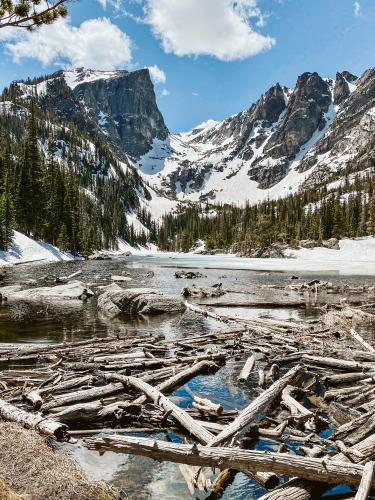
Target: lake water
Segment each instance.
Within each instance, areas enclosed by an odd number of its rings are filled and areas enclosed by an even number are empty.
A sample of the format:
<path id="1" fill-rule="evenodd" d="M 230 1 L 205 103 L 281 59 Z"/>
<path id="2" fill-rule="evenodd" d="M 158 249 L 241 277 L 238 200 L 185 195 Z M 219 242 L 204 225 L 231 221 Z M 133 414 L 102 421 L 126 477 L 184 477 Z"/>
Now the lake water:
<path id="1" fill-rule="evenodd" d="M 243 269 L 241 259 L 237 259 L 237 269 L 233 267 L 233 258 L 230 268 L 225 268 L 225 262 L 215 257 L 186 256 L 176 257 L 151 255 L 147 256 L 120 257 L 107 261 L 70 262 L 48 264 L 44 263 L 16 266 L 8 271 L 4 284 L 9 285 L 21 283 L 26 287 L 52 285 L 55 276 L 66 276 L 82 268 L 83 275 L 78 278 L 88 283 L 93 290 L 112 282 L 111 276 L 125 274 L 133 279 L 121 286 L 156 288 L 166 293 L 180 294 L 182 287 L 193 283 L 205 285 L 223 283 L 223 287 L 238 290 L 246 289 L 250 294 L 232 293 L 224 296 L 226 302 L 255 301 L 280 297 L 281 290 L 265 289 L 264 286 L 290 283 L 292 274 L 298 274 L 300 282 L 319 278 L 338 284 L 346 283 L 352 286 L 375 283 L 374 277 L 342 275 L 326 272 L 266 272 Z M 110 320 L 99 315 L 94 298 L 71 309 L 55 311 L 35 308 L 15 311 L 10 316 L 8 307 L 0 307 L 0 338 L 1 342 L 45 343 L 71 341 L 98 336 L 118 334 L 133 336 L 163 334 L 167 338 L 184 337 L 227 329 L 222 323 L 187 312 L 181 315 L 167 315 L 149 319 L 122 317 Z M 159 464 L 149 459 L 108 452 L 103 455 L 84 448 L 78 444 L 66 446 L 80 463 L 89 476 L 96 480 L 105 480 L 118 487 L 131 499 L 192 499 L 177 465 L 166 463 Z M 190 391 L 216 402 L 222 403 L 225 409 L 242 409 L 252 400 L 255 380 L 251 378 L 246 385 L 238 386 L 236 379 L 244 360 L 230 360 L 227 365 L 211 376 L 197 377 L 171 395 L 183 406 L 189 406 L 191 402 Z M 244 317 L 262 316 L 295 320 L 315 317 L 319 314 L 318 307 L 321 302 L 339 300 L 342 296 L 320 295 L 312 299 L 307 309 L 295 308 L 286 309 L 262 308 L 220 308 L 221 312 Z M 243 474 L 237 474 L 232 485 L 226 489 L 223 499 L 256 499 L 265 491 Z M 174 272 L 182 268 L 194 270 L 199 269 L 205 277 L 193 280 L 175 279 Z M 258 442 L 258 447 L 272 449 L 272 442 Z M 286 297 L 298 299 L 298 295 L 292 294 Z M 179 439 L 178 435 L 169 435 L 173 439 Z M 207 494 L 200 494 L 199 498 L 205 498 Z"/>

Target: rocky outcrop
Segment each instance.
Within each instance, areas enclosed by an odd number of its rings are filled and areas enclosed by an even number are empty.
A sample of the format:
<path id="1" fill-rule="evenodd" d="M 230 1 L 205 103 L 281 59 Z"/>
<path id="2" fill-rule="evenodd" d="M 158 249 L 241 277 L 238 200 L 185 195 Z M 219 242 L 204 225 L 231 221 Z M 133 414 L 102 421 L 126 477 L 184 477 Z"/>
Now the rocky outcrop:
<path id="1" fill-rule="evenodd" d="M 334 105 L 340 105 L 349 97 L 351 93 L 349 85 L 354 83 L 358 78 L 350 73 L 346 71 L 336 74 L 336 79 L 334 89 Z"/>
<path id="2" fill-rule="evenodd" d="M 60 71 L 38 82 L 25 82 L 12 84 L 11 92 L 15 93 L 22 99 L 37 98 L 39 107 L 65 121 L 72 122 L 80 129 L 94 138 L 98 135 L 106 142 L 116 146 L 117 150 L 123 155 L 127 155 L 133 158 L 138 158 L 148 152 L 154 139 L 165 140 L 169 133 L 157 105 L 153 86 L 148 69 L 131 72 L 123 71 L 101 72 L 81 68 L 70 71 Z"/>
<path id="3" fill-rule="evenodd" d="M 156 315 L 166 313 L 180 313 L 185 311 L 185 306 L 182 300 L 177 297 L 169 295 L 165 295 L 161 292 L 157 290 L 149 288 L 145 288 L 123 289 L 117 285 L 112 285 L 105 288 L 105 291 L 98 297 L 98 306 L 100 310 L 108 316 L 113 317 L 117 316 L 122 313 L 131 314 Z"/>
<path id="4" fill-rule="evenodd" d="M 69 283 L 51 287 L 38 287 L 21 290 L 12 291 L 11 287 L 7 287 L 7 297 L 9 302 L 22 302 L 49 303 L 59 305 L 67 302 L 74 301 L 85 300 L 93 296 L 94 294 L 85 284 L 80 281 L 74 281 Z"/>

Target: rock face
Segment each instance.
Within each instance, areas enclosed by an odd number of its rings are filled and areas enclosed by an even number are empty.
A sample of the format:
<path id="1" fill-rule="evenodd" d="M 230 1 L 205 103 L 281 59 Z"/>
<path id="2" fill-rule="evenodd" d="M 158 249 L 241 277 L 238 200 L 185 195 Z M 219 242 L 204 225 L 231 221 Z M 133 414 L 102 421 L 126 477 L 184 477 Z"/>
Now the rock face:
<path id="1" fill-rule="evenodd" d="M 17 102 L 36 97 L 41 108 L 65 120 L 71 121 L 93 139 L 100 137 L 107 147 L 124 161 L 129 157 L 133 160 L 147 184 L 163 195 L 178 201 L 233 203 L 254 203 L 289 195 L 302 187 L 323 182 L 334 172 L 338 172 L 354 160 L 360 163 L 363 170 L 371 167 L 375 149 L 375 69 L 369 69 L 359 78 L 347 71 L 337 72 L 335 80 L 323 78 L 315 72 L 306 72 L 299 76 L 293 90 L 276 83 L 247 109 L 221 122 L 210 120 L 187 133 L 170 134 L 156 103 L 154 90 L 148 70 L 134 71 L 95 71 L 82 69 L 62 71 L 38 80 L 12 84 L 8 93 L 17 96 Z"/>
<path id="2" fill-rule="evenodd" d="M 98 134 L 108 142 L 115 145 L 119 152 L 132 158 L 138 158 L 150 150 L 152 142 L 156 139 L 165 140 L 169 134 L 157 105 L 153 86 L 148 69 L 133 72 L 121 71 L 95 71 L 82 68 L 70 71 L 60 71 L 36 84 L 32 83 L 16 83 L 10 88 L 22 98 L 36 96 L 40 107 L 66 121 L 72 122 L 79 128 L 94 137 Z"/>
<path id="3" fill-rule="evenodd" d="M 375 123 L 375 69 L 370 69 L 359 78 L 346 71 L 337 73 L 335 80 L 324 78 L 311 71 L 299 76 L 294 89 L 288 89 L 277 84 L 248 109 L 221 122 L 209 121 L 188 133 L 172 135 L 164 142 L 155 141 L 151 152 L 139 160 L 138 167 L 151 185 L 180 200 L 244 203 L 248 200 L 252 203 L 287 195 L 294 192 L 305 184 L 321 182 L 333 172 L 343 169 L 353 159 L 365 158 L 364 169 L 368 167 L 375 148 L 373 138 Z"/>
<path id="4" fill-rule="evenodd" d="M 111 285 L 105 289 L 104 293 L 99 296 L 98 301 L 98 306 L 107 316 L 114 317 L 122 313 L 131 314 L 157 315 L 164 313 L 179 313 L 185 311 L 185 306 L 182 300 L 177 297 L 163 294 L 159 291 L 154 289 L 146 288 L 123 289 L 117 285 Z"/>

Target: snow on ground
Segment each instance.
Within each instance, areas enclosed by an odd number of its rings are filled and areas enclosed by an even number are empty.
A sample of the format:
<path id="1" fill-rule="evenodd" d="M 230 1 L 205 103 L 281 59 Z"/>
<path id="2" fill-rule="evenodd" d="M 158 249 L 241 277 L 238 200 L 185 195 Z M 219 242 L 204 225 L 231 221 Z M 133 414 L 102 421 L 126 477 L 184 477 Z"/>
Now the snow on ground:
<path id="1" fill-rule="evenodd" d="M 265 259 L 243 258 L 228 254 L 204 255 L 177 253 L 168 253 L 158 252 L 156 256 L 162 259 L 170 259 L 169 263 L 173 262 L 177 265 L 188 267 L 214 269 L 238 269 L 260 271 L 299 272 L 303 273 L 316 272 L 321 272 L 325 273 L 332 272 L 344 275 L 375 275 L 375 238 L 371 237 L 352 239 L 344 239 L 340 241 L 340 250 L 334 250 L 322 248 L 292 250 L 286 251 L 289 258 L 279 259 Z M 145 252 L 155 257 L 155 253 Z"/>
<path id="2" fill-rule="evenodd" d="M 74 258 L 71 254 L 60 252 L 55 246 L 40 241 L 36 241 L 16 231 L 14 233 L 15 236 L 13 244 L 8 252 L 0 251 L 0 264 L 4 265 L 15 264 L 25 262 L 41 261 L 42 260 L 55 262 L 60 261 L 74 260 Z"/>

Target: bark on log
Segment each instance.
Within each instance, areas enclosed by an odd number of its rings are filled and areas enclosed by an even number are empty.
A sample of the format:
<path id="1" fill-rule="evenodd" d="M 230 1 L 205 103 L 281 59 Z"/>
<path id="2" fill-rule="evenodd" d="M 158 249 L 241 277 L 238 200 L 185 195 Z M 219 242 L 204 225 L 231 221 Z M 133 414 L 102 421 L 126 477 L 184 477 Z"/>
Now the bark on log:
<path id="1" fill-rule="evenodd" d="M 14 406 L 7 402 L 0 399 L 0 417 L 7 421 L 19 423 L 28 428 L 33 428 L 42 434 L 55 437 L 58 439 L 62 439 L 66 436 L 67 430 L 67 426 L 59 422 L 50 419 L 46 419 L 37 414 L 31 414 Z"/>
<path id="2" fill-rule="evenodd" d="M 360 484 L 364 469 L 363 465 L 343 463 L 325 459 L 309 458 L 283 453 L 273 453 L 233 448 L 219 448 L 206 446 L 169 443 L 146 438 L 138 438 L 126 436 L 113 436 L 86 440 L 86 444 L 91 448 L 145 456 L 159 460 L 163 460 L 198 466 L 218 468 L 222 470 L 228 468 L 246 471 L 253 473 L 260 471 L 298 477 L 312 481 L 317 481 L 330 484 L 338 484 L 342 483 L 355 486 Z M 375 479 L 373 479 L 370 486 L 375 487 Z"/>
<path id="3" fill-rule="evenodd" d="M 44 412 L 46 412 L 56 407 L 69 405 L 70 404 L 79 403 L 95 399 L 99 399 L 103 397 L 124 391 L 124 386 L 120 383 L 115 384 L 110 384 L 103 386 L 85 390 L 79 391 L 72 393 L 64 395 L 56 396 L 52 401 L 44 403 L 41 410 Z"/>
<path id="4" fill-rule="evenodd" d="M 374 462 L 370 461 L 365 464 L 362 479 L 359 487 L 355 496 L 355 500 L 366 500 L 371 490 L 374 477 Z"/>

